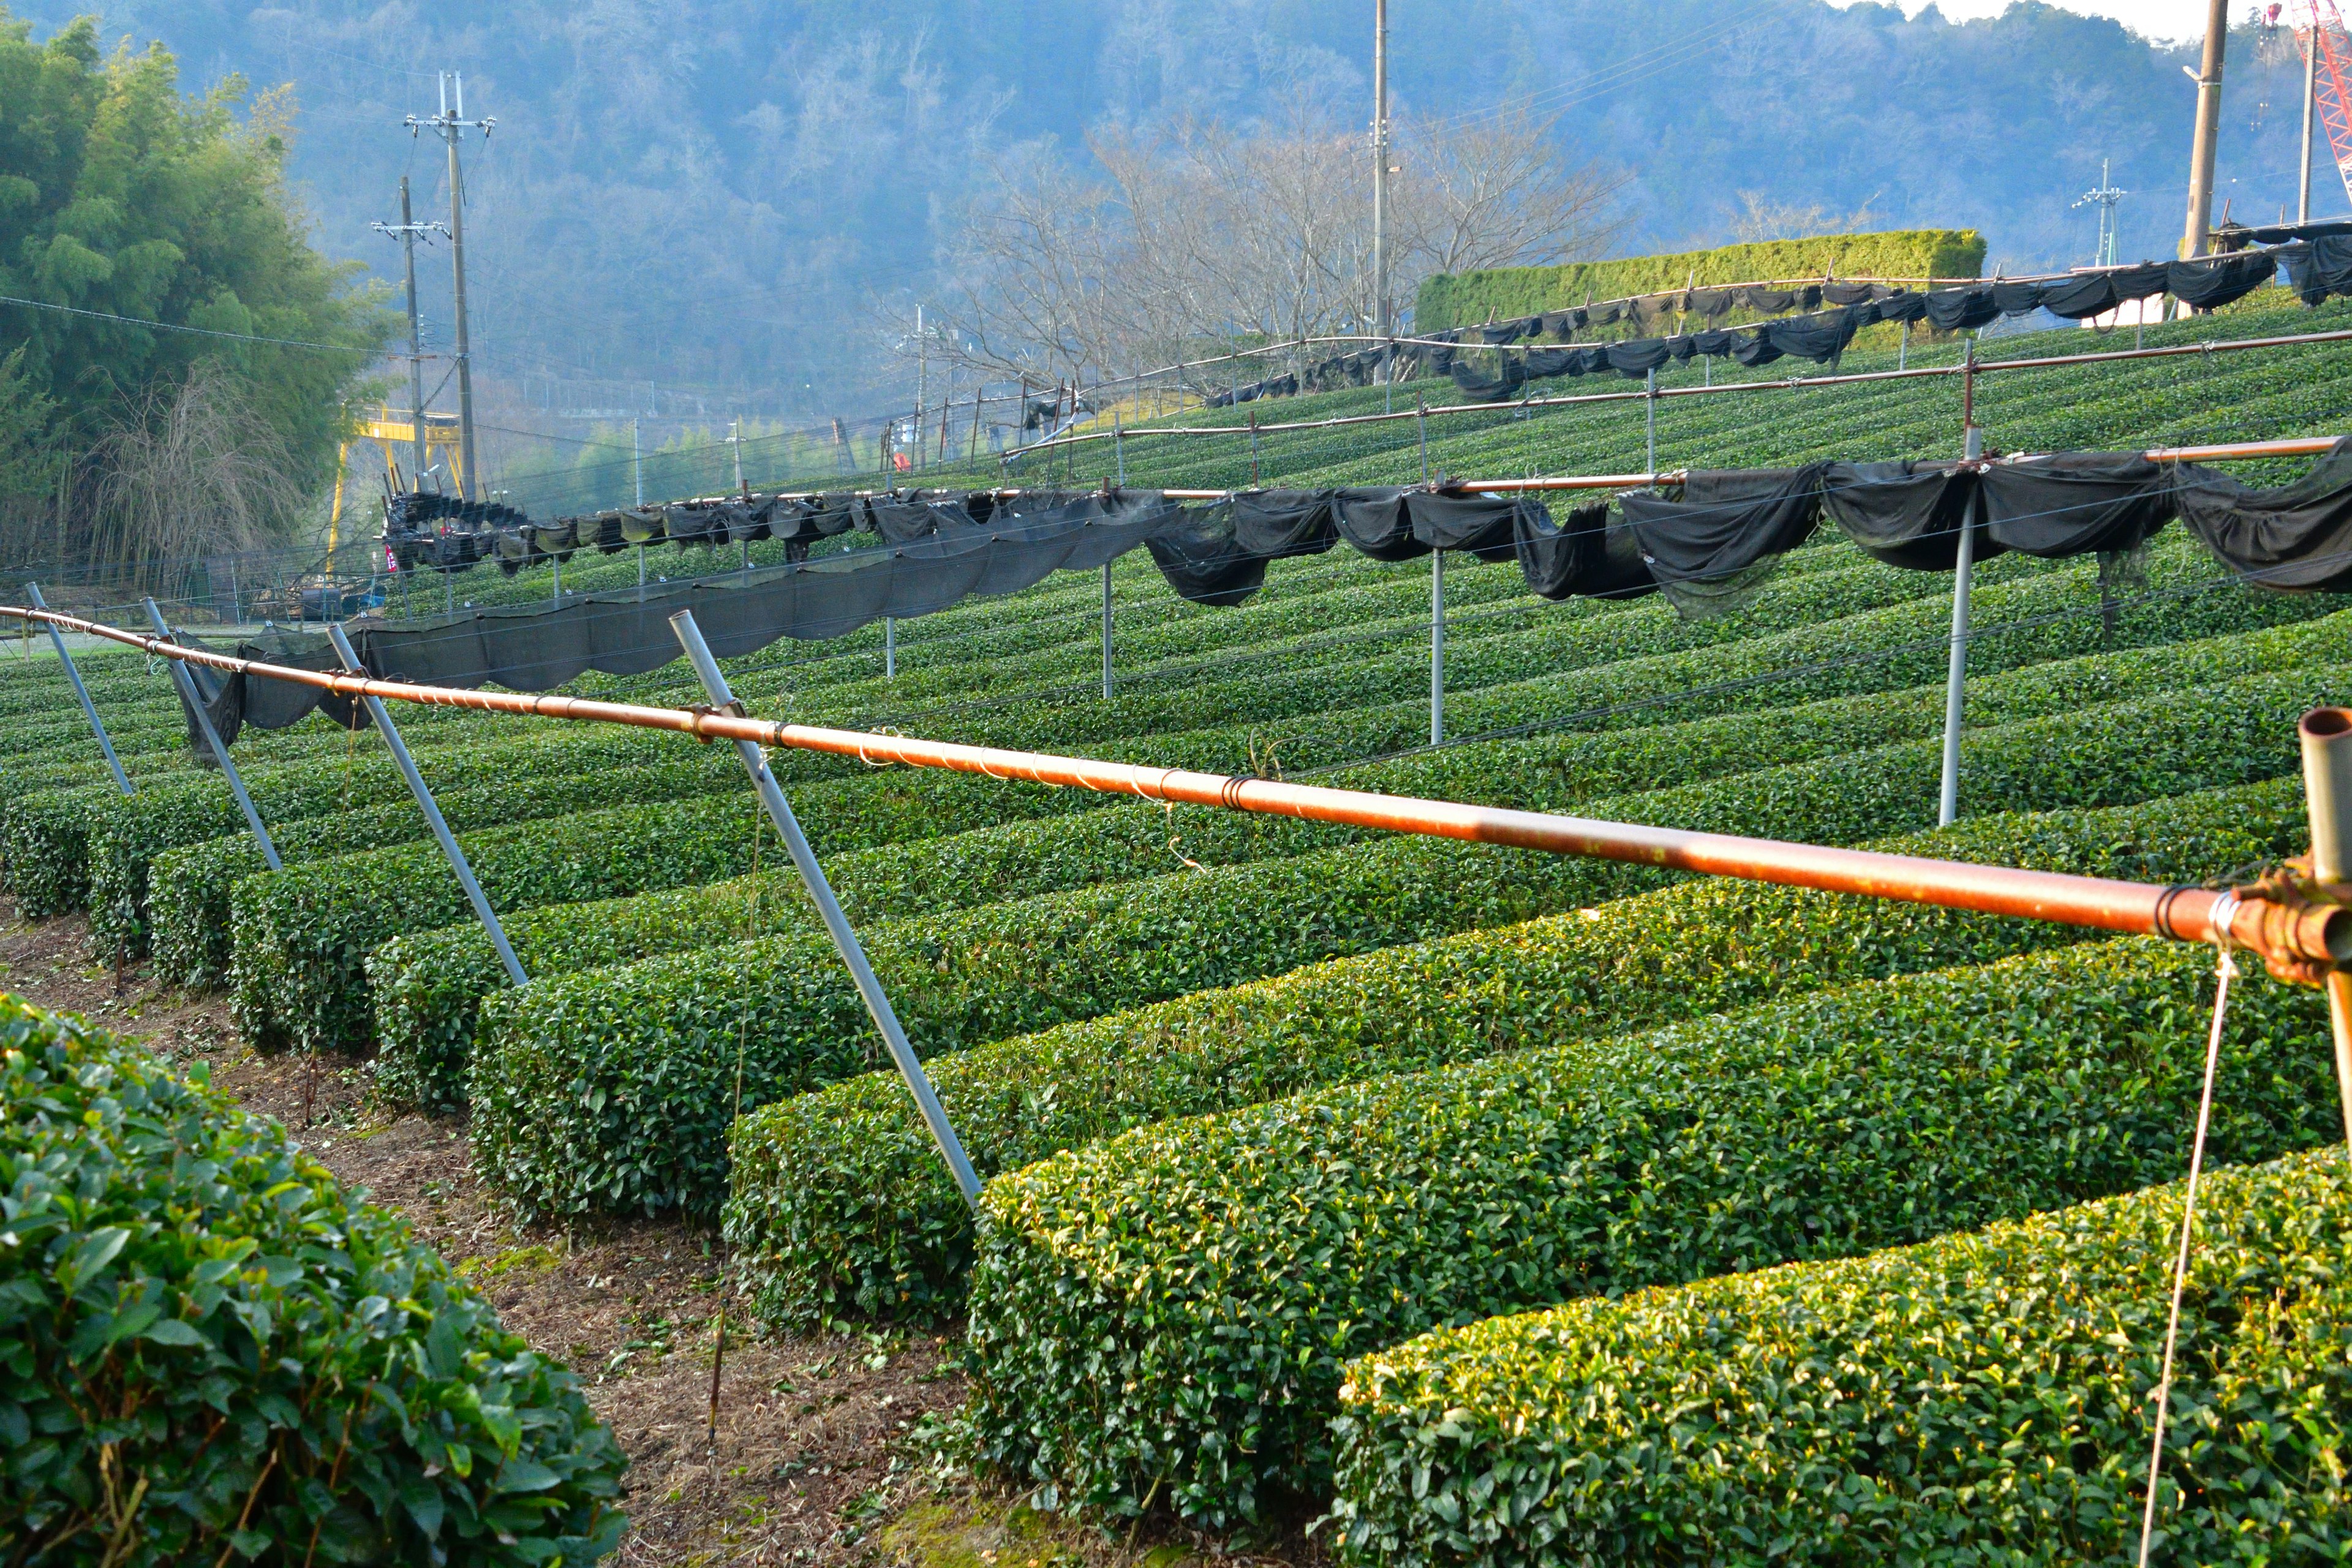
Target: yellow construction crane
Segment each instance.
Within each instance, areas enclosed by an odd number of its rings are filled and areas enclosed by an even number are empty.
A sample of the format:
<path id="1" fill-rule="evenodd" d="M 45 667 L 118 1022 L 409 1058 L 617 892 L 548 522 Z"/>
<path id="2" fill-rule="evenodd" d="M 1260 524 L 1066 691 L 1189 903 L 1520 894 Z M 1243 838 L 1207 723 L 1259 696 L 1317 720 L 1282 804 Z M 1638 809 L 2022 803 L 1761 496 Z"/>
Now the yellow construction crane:
<path id="1" fill-rule="evenodd" d="M 386 478 L 397 487 L 396 450 L 412 449 L 416 437 L 410 416 L 382 405 L 362 413 L 356 436 L 339 445 L 338 464 L 327 548 L 331 556 L 339 542 L 340 520 L 343 507 L 349 451 L 354 441 L 374 441 L 383 452 Z M 424 443 L 428 470 L 435 464 L 436 452 L 461 456 L 460 419 L 455 415 L 442 416 L 427 412 L 425 416 Z M 451 463 L 447 470 L 462 497 L 462 463 Z M 421 482 L 422 475 L 412 476 L 411 482 Z"/>

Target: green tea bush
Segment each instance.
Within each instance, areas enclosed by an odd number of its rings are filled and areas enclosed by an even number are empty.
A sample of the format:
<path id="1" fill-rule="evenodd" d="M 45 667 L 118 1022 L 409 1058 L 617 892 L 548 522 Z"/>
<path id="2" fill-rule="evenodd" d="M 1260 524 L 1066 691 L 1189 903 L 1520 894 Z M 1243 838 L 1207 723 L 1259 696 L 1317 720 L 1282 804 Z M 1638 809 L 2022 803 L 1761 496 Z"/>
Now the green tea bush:
<path id="1" fill-rule="evenodd" d="M 966 1440 L 974 1461 L 1081 1506 L 1129 1511 L 1153 1499 L 1211 1528 L 1256 1520 L 1273 1492 L 1327 1493 L 1342 1365 L 1432 1329 L 1584 1297 L 1906 1243 L 2141 1186 L 2180 1172 L 2199 1085 L 2214 959 L 2209 951 L 2145 939 L 2061 948 L 1972 969 L 1895 978 L 1640 1036 L 1590 1041 L 1346 1087 L 1129 1133 L 996 1178 L 986 1189 L 971 1289 Z M 2252 978 L 2234 991 L 2209 1148 L 2221 1164 L 2264 1159 L 2341 1136 L 2322 996 Z"/>
<path id="2" fill-rule="evenodd" d="M 394 1217 L 348 1201 L 331 1173 L 203 1080 L 184 1080 L 137 1048 L 0 995 L 0 1152 L 7 1197 L 0 1263 L 0 1434 L 10 1460 L 0 1475 L 0 1537 L 14 1562 L 209 1563 L 242 1560 L 514 1564 L 591 1562 L 615 1550 L 625 1521 L 615 1506 L 625 1459 L 567 1373 L 501 1328 L 488 1303 Z"/>
<path id="3" fill-rule="evenodd" d="M 928 1070 L 975 1167 L 987 1176 L 1152 1122 L 1223 1110 L 1322 1086 L 1628 1030 L 1891 974 L 1978 962 L 2087 937 L 2079 929 L 1729 880 L 1703 880 L 1520 925 L 1320 963 L 1271 979 L 1191 995 L 941 1057 Z M 749 1112 L 730 1134 L 729 1241 L 766 1318 L 799 1329 L 850 1314 L 938 1323 L 961 1310 L 972 1237 L 971 1216 L 896 1073 L 884 1069 Z M 2301 851 L 2306 842 L 2299 780 L 2287 778 L 2118 808 L 1986 817 L 1871 845 L 1889 852 L 2157 882 L 2195 881 Z"/>
<path id="4" fill-rule="evenodd" d="M 1667 881 L 1657 868 L 1402 837 L 1304 857 L 1171 876 L 875 926 L 859 934 L 918 1052 L 936 1054 L 1296 968 L 1308 963 L 1592 905 Z M 491 1183 L 536 1210 L 714 1208 L 724 1196 L 726 1110 L 740 1048 L 745 1105 L 755 1106 L 882 1064 L 856 991 L 822 937 L 790 934 L 537 983 L 485 1001 L 470 1087 L 477 1164 Z M 2259 677 L 1977 732 L 1966 751 L 1969 787 L 2022 809 L 2117 804 L 2283 774 L 2294 770 L 2293 723 L 2329 689 L 2321 678 L 2298 673 Z M 1925 741 L 1597 803 L 1597 816 L 1845 844 L 1933 822 L 1937 745 Z"/>
<path id="5" fill-rule="evenodd" d="M 1808 1561 L 2129 1563 L 2137 1552 L 2182 1189 L 2175 1184 L 1893 1251 L 1713 1279 L 1436 1331 L 1352 1362 L 1342 1387 L 1334 1522 L 1343 1561 L 1423 1568 L 1467 1563 L 1765 1563 L 1787 1542 Z M 2351 1443 L 2352 1379 L 2342 1348 L 2352 1300 L 2352 1182 L 2337 1148 L 2202 1181 L 2156 1519 L 2161 1561 L 2205 1564 L 2336 1561 L 2352 1550 L 2352 1508 L 2340 1456 Z"/>
<path id="6" fill-rule="evenodd" d="M 406 931 L 433 929 L 468 916 L 471 907 L 436 845 L 425 842 L 246 878 L 232 889 L 231 1002 L 238 1028 L 257 1049 L 357 1049 L 373 1038 L 373 1004 L 364 972 L 364 958 L 381 942 Z M 459 841 L 492 907 L 502 911 L 704 882 L 748 869 L 767 826 L 749 791 L 645 806 L 618 807 L 464 835 Z"/>
<path id="7" fill-rule="evenodd" d="M 1472 744 L 1323 775 L 1322 783 L 1537 810 L 1578 810 L 1596 796 L 1664 786 L 1934 734 L 1940 730 L 1944 695 L 1939 686 L 1829 700 L 1785 710 L 1767 728 L 1740 714 L 1661 727 Z M 1045 797 L 1102 806 L 1081 820 L 972 832 L 836 857 L 827 873 L 851 918 L 866 922 L 1127 880 L 1171 865 L 1175 855 L 1227 867 L 1381 836 L 1343 827 L 1192 807 L 1161 808 L 1063 791 Z M 367 960 L 381 1045 L 377 1082 L 398 1100 L 437 1109 L 459 1103 L 482 996 L 508 984 L 487 932 L 464 923 L 388 942 Z M 2062 661 L 1982 679 L 1971 696 L 1978 722 L 2001 722 L 2332 657 L 2352 619 L 2342 616 L 2227 637 Z M 508 924 L 527 973 L 538 979 L 708 946 L 714 928 L 759 934 L 809 928 L 805 905 L 794 893 L 759 901 L 764 921 L 747 931 L 738 911 L 718 920 L 701 906 L 706 896 L 748 912 L 747 889 L 698 889 L 535 911 Z M 814 824 L 837 821 L 826 793 L 853 785 L 814 785 L 798 793 L 800 813 Z M 159 916 L 159 952 L 172 924 Z"/>

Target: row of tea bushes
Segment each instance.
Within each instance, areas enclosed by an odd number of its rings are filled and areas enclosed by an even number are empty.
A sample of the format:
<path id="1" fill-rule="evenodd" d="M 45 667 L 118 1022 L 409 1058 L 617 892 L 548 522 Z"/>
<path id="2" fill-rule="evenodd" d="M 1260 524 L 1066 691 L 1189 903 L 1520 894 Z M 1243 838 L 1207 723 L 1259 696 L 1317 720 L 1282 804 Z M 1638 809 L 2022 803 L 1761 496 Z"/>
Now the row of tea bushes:
<path id="1" fill-rule="evenodd" d="M 1230 1109 L 1331 1084 L 1647 1026 L 1820 989 L 2084 940 L 2077 929 L 1727 880 L 1701 880 L 1517 926 L 1345 959 L 992 1044 L 934 1060 L 929 1076 L 976 1168 L 986 1177 L 1143 1125 Z M 971 1215 L 896 1072 L 882 1070 L 761 1108 L 738 1121 L 730 1139 L 729 1243 L 767 1319 L 797 1330 L 848 1315 L 937 1322 L 961 1311 L 972 1238 Z M 1986 817 L 1874 844 L 1890 852 L 2156 882 L 2191 882 L 2300 851 L 2307 844 L 2299 780 L 2284 778 L 2119 807 Z"/>
<path id="2" fill-rule="evenodd" d="M 1596 904 L 1666 881 L 1657 868 L 1412 837 L 878 925 L 860 934 L 916 1049 L 925 1054 L 967 1047 L 1069 1021 L 1295 969 L 1303 963 Z M 882 1064 L 856 992 L 820 936 L 791 934 L 541 982 L 485 1001 L 470 1088 L 477 1163 L 488 1180 L 532 1209 L 569 1213 L 598 1208 L 710 1211 L 725 1196 L 727 1109 L 740 1052 L 744 1104 L 755 1106 Z M 2121 804 L 2290 773 L 2295 753 L 2280 741 L 2326 687 L 2302 672 L 2258 677 L 1978 732 L 1966 751 L 1969 787 L 2020 809 Z M 1851 843 L 1933 823 L 1937 743 L 1921 741 L 1597 804 L 1598 816 L 1827 843 Z"/>
<path id="3" fill-rule="evenodd" d="M 1826 701 L 1786 710 L 1763 729 L 1744 714 L 1661 727 L 1474 744 L 1327 775 L 1326 784 L 1536 810 L 1577 809 L 1599 795 L 1655 788 L 1937 734 L 1942 721 L 1943 690 L 1927 688 Z M 1173 867 L 1177 855 L 1205 864 L 1230 865 L 1311 851 L 1373 835 L 1342 827 L 1189 807 L 1109 805 L 1077 820 L 971 832 L 840 857 L 826 870 L 851 919 L 861 923 L 1138 879 Z M 470 923 L 392 941 L 368 959 L 378 1014 L 379 1083 L 402 1101 L 436 1109 L 459 1103 L 481 996 L 508 984 L 488 934 Z M 2351 617 L 2337 616 L 2231 637 L 2056 662 L 1980 680 L 1971 700 L 1979 721 L 2006 721 L 2332 657 Z M 741 912 L 711 919 L 700 906 L 707 895 L 749 911 L 748 889 L 686 889 L 612 902 L 544 909 L 509 922 L 508 933 L 528 974 L 541 978 L 709 946 L 714 930 L 740 930 Z M 760 901 L 765 915 L 751 932 L 810 929 L 803 901 L 790 894 Z M 806 821 L 838 826 L 836 809 L 814 788 L 801 792 L 796 810 Z M 1077 804 L 1095 797 L 1062 791 L 1044 798 Z M 159 916 L 160 948 L 179 922 Z"/>
<path id="4" fill-rule="evenodd" d="M 1450 1323 L 1779 1263 L 1850 1255 L 2146 1186 L 2184 1169 L 2214 974 L 2210 951 L 2144 939 L 2063 948 L 1970 969 L 1892 979 L 1634 1037 L 1587 1041 L 1345 1087 L 1139 1131 L 999 1177 L 986 1187 L 971 1289 L 965 1444 L 978 1464 L 1077 1505 L 1129 1512 L 1154 1500 L 1212 1529 L 1255 1521 L 1279 1493 L 1327 1494 L 1344 1363 Z M 2217 1164 L 2267 1159 L 2342 1135 L 2323 996 L 2250 976 L 2232 994 L 2209 1149 Z"/>
<path id="5" fill-rule="evenodd" d="M 1895 1250 L 1641 1291 L 1431 1333 L 1352 1362 L 1342 1387 L 1333 1527 L 1344 1563 L 1423 1568 L 1490 1563 L 1699 1564 L 1766 1560 L 1759 1543 L 1799 1543 L 1807 1561 L 2129 1563 L 2137 1546 L 2183 1188 L 2178 1183 Z M 2352 1393 L 2341 1344 L 2352 1310 L 2352 1182 L 2341 1150 L 2329 1149 L 2201 1181 L 2156 1522 L 2163 1561 L 2208 1564 L 2331 1561 L 2352 1549 L 2344 1467 Z"/>
<path id="6" fill-rule="evenodd" d="M 394 1217 L 348 1199 L 331 1173 L 202 1079 L 180 1079 L 148 1052 L 0 995 L 0 1181 L 8 1194 L 6 1242 L 0 1258 L 0 1430 L 8 1448 L 5 1515 L 11 1558 L 30 1562 L 212 1563 L 313 1552 L 320 1562 L 446 1562 L 487 1565 L 589 1563 L 616 1549 L 625 1521 L 616 1507 L 625 1459 L 568 1373 L 501 1327 L 487 1300 Z"/>

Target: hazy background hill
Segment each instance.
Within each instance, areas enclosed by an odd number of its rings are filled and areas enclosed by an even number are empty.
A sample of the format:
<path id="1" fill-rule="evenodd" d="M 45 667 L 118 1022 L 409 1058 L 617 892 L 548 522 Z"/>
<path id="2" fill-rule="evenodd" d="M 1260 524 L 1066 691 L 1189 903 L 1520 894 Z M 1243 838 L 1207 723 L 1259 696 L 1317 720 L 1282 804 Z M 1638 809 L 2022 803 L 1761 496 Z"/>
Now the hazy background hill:
<path id="1" fill-rule="evenodd" d="M 912 375 L 886 352 L 886 318 L 911 318 L 960 202 L 990 156 L 1047 135 L 1075 147 L 1089 126 L 1205 117 L 1237 122 L 1306 100 L 1354 127 L 1368 117 L 1370 5 L 1291 0 L 509 0 L 459 8 L 374 0 L 117 0 L 102 12 L 107 37 L 161 38 L 178 54 L 190 89 L 241 70 L 260 86 L 292 81 L 300 103 L 293 170 L 327 249 L 396 278 L 397 249 L 365 226 L 395 216 L 395 182 L 408 172 L 427 216 L 445 201 L 439 148 L 404 131 L 402 115 L 432 111 L 436 68 L 466 71 L 468 111 L 499 120 L 489 146 L 467 146 L 477 358 L 509 425 L 569 406 L 793 418 L 872 411 L 905 395 Z M 1880 5 L 1706 0 L 1486 0 L 1472 5 L 1393 0 L 1393 71 L 1400 115 L 1459 116 L 1515 98 L 1551 115 L 1572 153 L 1629 173 L 1624 253 L 1717 243 L 1748 229 L 1842 221 L 1979 227 L 2010 271 L 2088 260 L 2095 224 L 2071 205 L 2110 156 L 2122 186 L 2125 256 L 2168 254 L 2179 230 L 2194 89 L 2179 70 L 2188 52 L 2136 38 L 2117 25 L 2023 3 L 1998 19 L 1958 25 Z M 2221 174 L 2235 214 L 2268 218 L 2291 201 L 2299 64 L 2249 26 L 2233 40 Z M 446 252 L 424 263 L 429 334 L 446 343 Z M 40 37 L 80 9 L 72 0 L 14 0 Z M 2318 210 L 2346 211 L 2344 189 L 2322 162 Z"/>

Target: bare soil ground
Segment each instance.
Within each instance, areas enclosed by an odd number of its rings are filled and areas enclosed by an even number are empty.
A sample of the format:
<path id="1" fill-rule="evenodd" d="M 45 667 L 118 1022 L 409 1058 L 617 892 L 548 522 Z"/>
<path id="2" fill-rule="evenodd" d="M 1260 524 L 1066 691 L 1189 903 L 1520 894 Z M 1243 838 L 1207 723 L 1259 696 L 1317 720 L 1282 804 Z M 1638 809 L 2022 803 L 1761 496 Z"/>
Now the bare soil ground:
<path id="1" fill-rule="evenodd" d="M 119 973 L 90 960 L 86 922 L 78 916 L 28 922 L 0 899 L 0 989 L 113 1030 L 182 1065 L 207 1064 L 214 1082 L 281 1123 L 346 1183 L 397 1214 L 479 1283 L 509 1325 L 573 1368 L 630 1459 L 625 1504 L 632 1526 L 615 1562 L 625 1564 L 920 1563 L 935 1568 L 1168 1568 L 1188 1562 L 1313 1564 L 1323 1553 L 1295 1531 L 1276 1557 L 1247 1557 L 1164 1525 L 1120 1534 L 1032 1513 L 1011 1498 L 940 1471 L 920 1428 L 962 1397 L 952 1338 L 886 1331 L 793 1339 L 761 1333 L 730 1305 L 714 1440 L 709 1407 L 722 1271 L 717 1236 L 672 1219 L 567 1228 L 523 1225 L 475 1181 L 464 1124 L 383 1111 L 370 1101 L 365 1064 L 354 1058 L 256 1055 L 237 1037 L 225 995 L 184 994 L 152 982 L 140 966 Z"/>

